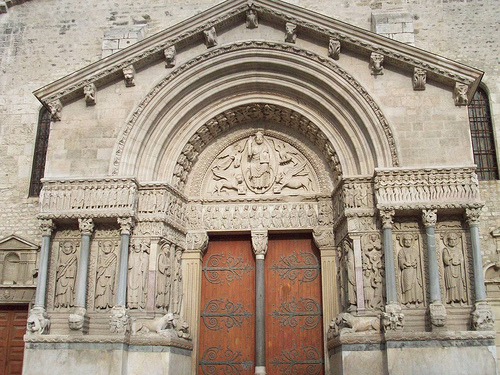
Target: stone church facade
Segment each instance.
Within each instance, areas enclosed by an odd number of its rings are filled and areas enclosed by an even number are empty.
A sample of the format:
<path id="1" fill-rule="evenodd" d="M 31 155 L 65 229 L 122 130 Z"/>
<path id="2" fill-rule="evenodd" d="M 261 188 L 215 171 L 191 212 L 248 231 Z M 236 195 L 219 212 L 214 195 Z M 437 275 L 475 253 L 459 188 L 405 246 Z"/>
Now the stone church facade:
<path id="1" fill-rule="evenodd" d="M 0 153 L 3 160 L 0 229 L 0 306 L 13 332 L 6 340 L 6 347 L 17 348 L 0 363 L 7 373 L 42 374 L 88 373 L 131 374 L 497 374 L 498 331 L 494 317 L 500 313 L 499 270 L 500 204 L 497 179 L 484 177 L 485 162 L 497 176 L 499 169 L 476 156 L 477 145 L 469 124 L 476 92 L 487 94 L 493 138 L 498 136 L 498 39 L 494 34 L 500 8 L 494 1 L 333 2 L 325 1 L 231 0 L 216 4 L 195 2 L 138 4 L 36 0 L 28 2 L 0 2 L 2 33 L 2 105 Z M 42 125 L 46 124 L 46 154 L 37 154 Z"/>

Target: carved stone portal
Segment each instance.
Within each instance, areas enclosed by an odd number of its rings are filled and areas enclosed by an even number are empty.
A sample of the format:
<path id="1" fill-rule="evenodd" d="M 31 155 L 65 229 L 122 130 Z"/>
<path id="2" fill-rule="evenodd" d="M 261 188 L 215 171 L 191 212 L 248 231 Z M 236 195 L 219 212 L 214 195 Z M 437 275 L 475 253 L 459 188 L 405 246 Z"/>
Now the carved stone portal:
<path id="1" fill-rule="evenodd" d="M 312 168 L 306 158 L 294 147 L 283 141 L 266 135 L 261 131 L 257 131 L 254 135 L 234 143 L 219 154 L 211 165 L 205 183 L 207 193 L 212 196 L 231 195 L 263 194 L 269 192 L 276 194 L 286 193 L 312 193 L 316 191 Z"/>

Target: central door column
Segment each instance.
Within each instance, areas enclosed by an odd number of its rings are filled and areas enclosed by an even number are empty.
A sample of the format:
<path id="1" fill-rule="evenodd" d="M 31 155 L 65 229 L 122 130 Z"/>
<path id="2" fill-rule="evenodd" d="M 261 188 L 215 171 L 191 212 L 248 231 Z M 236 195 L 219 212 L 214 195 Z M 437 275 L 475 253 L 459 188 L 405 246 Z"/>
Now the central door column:
<path id="1" fill-rule="evenodd" d="M 255 345 L 255 375 L 265 375 L 266 373 L 265 360 L 266 362 L 265 353 L 265 297 L 264 293 L 265 289 L 264 261 L 268 246 L 268 233 L 266 229 L 262 231 L 251 231 L 252 245 L 256 258 L 256 272 L 255 276 L 256 288 L 256 309 L 255 332 L 255 336 L 256 340 Z"/>

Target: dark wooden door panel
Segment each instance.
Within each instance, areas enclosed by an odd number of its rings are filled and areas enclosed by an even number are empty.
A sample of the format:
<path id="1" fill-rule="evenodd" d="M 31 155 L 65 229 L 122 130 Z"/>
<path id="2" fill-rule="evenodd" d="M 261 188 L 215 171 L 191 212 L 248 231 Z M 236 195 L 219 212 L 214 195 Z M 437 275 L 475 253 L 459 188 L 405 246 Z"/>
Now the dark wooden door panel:
<path id="1" fill-rule="evenodd" d="M 268 250 L 265 261 L 266 355 L 266 370 L 268 375 L 304 374 L 315 375 L 323 375 L 323 368 L 322 304 L 321 297 L 321 281 L 319 253 L 315 247 L 310 235 L 294 234 L 269 236 Z"/>
<path id="2" fill-rule="evenodd" d="M 199 364 L 198 369 L 198 374 L 234 374 L 249 375 L 254 373 L 255 309 L 255 263 L 249 236 L 221 236 L 210 239 L 207 251 L 203 258 L 202 275 L 202 285 Z"/>
<path id="3" fill-rule="evenodd" d="M 0 375 L 22 375 L 22 365 L 24 349 L 24 342 L 23 337 L 26 331 L 26 322 L 28 315 L 28 306 L 0 306 Z"/>

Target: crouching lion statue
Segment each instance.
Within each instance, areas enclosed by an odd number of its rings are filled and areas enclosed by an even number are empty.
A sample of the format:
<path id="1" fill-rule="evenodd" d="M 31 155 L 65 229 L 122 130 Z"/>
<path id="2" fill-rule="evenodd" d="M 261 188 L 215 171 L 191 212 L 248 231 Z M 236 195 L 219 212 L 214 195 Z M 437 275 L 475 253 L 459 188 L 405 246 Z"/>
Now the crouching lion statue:
<path id="1" fill-rule="evenodd" d="M 187 323 L 181 319 L 175 317 L 172 313 L 168 313 L 153 320 L 137 320 L 132 323 L 132 334 L 134 335 L 141 334 L 156 333 L 164 336 L 168 336 L 169 332 L 176 331 L 177 337 L 189 340 L 192 338 L 189 332 L 189 327 Z"/>
<path id="2" fill-rule="evenodd" d="M 379 316 L 355 316 L 349 313 L 340 313 L 335 319 L 331 321 L 329 330 L 327 335 L 329 340 L 330 339 L 346 333 L 363 332 L 371 331 L 376 332 L 380 332 L 381 325 Z"/>

